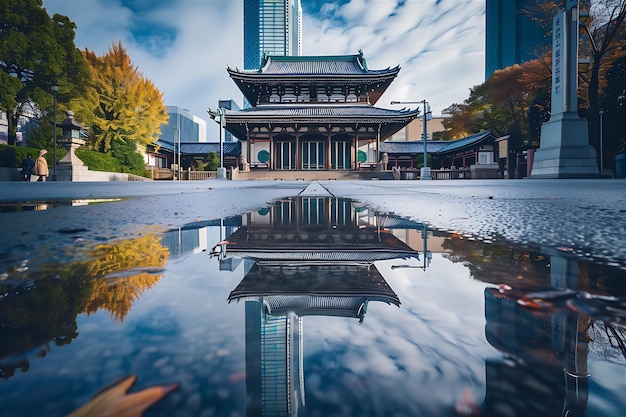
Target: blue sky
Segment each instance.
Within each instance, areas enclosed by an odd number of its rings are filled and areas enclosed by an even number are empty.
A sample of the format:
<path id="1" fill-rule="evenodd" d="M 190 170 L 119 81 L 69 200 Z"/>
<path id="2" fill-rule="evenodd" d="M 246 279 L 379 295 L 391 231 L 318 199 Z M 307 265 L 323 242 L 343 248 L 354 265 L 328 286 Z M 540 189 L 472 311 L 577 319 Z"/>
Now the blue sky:
<path id="1" fill-rule="evenodd" d="M 467 99 L 470 88 L 484 81 L 484 41 L 485 0 L 341 0 L 332 2 L 301 0 L 303 8 L 303 55 L 334 55 L 355 54 L 362 48 L 370 69 L 380 69 L 400 65 L 402 70 L 376 106 L 391 107 L 389 101 L 411 101 L 428 100 L 436 116 L 447 106 Z M 219 99 L 233 98 L 241 105 L 242 95 L 227 75 L 226 66 L 243 68 L 243 0 L 42 0 L 49 14 L 59 13 L 68 16 L 77 26 L 75 43 L 79 49 L 89 48 L 100 55 L 106 53 L 111 44 L 121 40 L 135 64 L 163 93 L 165 104 L 186 108 L 201 118 L 207 119 L 206 108 L 215 107 Z M 217 130 L 208 125 L 209 141 L 216 140 Z"/>

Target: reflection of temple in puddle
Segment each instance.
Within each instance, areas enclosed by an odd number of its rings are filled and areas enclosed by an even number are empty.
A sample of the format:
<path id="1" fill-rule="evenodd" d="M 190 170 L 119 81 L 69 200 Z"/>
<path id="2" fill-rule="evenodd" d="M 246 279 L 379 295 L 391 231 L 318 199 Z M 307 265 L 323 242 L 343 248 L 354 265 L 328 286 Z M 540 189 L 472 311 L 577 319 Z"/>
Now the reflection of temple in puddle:
<path id="1" fill-rule="evenodd" d="M 268 210 L 247 215 L 242 222 L 242 226 L 222 243 L 219 257 L 223 263 L 233 256 L 245 258 L 248 262 L 245 277 L 230 294 L 229 301 L 245 300 L 246 336 L 246 367 L 249 416 L 272 415 L 297 415 L 304 402 L 303 347 L 303 317 L 312 315 L 355 318 L 363 322 L 369 302 L 378 301 L 398 306 L 400 301 L 373 263 L 380 260 L 417 258 L 419 254 L 382 227 L 387 216 L 372 215 L 356 206 L 351 200 L 335 198 L 303 198 L 284 199 Z"/>
<path id="2" fill-rule="evenodd" d="M 488 342 L 509 357 L 510 361 L 486 360 L 487 392 L 484 407 L 486 415 L 575 416 L 586 416 L 586 411 L 590 376 L 587 371 L 588 346 L 586 333 L 593 318 L 566 309 L 559 305 L 540 313 L 528 311 L 520 307 L 516 298 L 489 287 L 485 292 L 485 315 L 487 322 L 485 331 Z M 578 291 L 578 264 L 576 260 L 556 253 L 551 253 L 551 288 Z"/>

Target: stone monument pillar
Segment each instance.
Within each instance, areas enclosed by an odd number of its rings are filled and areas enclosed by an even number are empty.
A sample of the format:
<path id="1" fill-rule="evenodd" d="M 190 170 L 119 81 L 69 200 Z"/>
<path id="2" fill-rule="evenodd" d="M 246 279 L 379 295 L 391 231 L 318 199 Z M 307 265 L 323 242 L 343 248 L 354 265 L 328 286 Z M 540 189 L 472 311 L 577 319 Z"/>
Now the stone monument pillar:
<path id="1" fill-rule="evenodd" d="M 74 118 L 74 113 L 69 110 L 66 112 L 67 118 L 56 125 L 64 130 L 60 139 L 59 143 L 66 149 L 67 153 L 57 164 L 57 181 L 74 181 L 78 180 L 87 173 L 88 168 L 75 154 L 76 150 L 86 142 L 80 138 L 80 132 L 83 127 Z"/>
<path id="2" fill-rule="evenodd" d="M 535 154 L 530 178 L 590 178 L 599 176 L 595 149 L 589 145 L 588 124 L 586 120 L 579 117 L 577 109 L 578 67 L 578 39 L 579 23 L 578 0 L 565 0 L 565 10 L 559 10 L 553 20 L 551 116 L 549 121 L 542 125 L 541 132 L 540 147 Z"/>

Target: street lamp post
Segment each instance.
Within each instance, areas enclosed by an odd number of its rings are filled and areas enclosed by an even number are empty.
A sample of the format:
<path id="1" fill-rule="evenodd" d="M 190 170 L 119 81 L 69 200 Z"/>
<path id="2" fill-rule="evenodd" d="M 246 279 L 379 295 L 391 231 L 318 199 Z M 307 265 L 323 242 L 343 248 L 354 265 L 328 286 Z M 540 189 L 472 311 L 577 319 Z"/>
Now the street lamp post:
<path id="1" fill-rule="evenodd" d="M 603 109 L 599 109 L 600 125 L 600 137 L 599 135 L 600 143 L 600 174 L 602 177 L 603 171 L 603 120 L 603 113 L 604 113 Z"/>
<path id="2" fill-rule="evenodd" d="M 424 222 L 422 231 L 423 245 L 423 266 L 408 265 L 404 264 L 398 265 L 392 265 L 391 268 L 392 270 L 400 268 L 412 268 L 421 269 L 425 271 L 430 265 L 432 258 L 432 252 L 428 250 L 427 242 L 428 236 L 428 225 Z"/>
<path id="3" fill-rule="evenodd" d="M 181 135 L 180 128 L 177 128 L 177 140 L 178 144 L 177 155 L 177 180 L 181 181 Z"/>
<path id="4" fill-rule="evenodd" d="M 55 181 L 57 180 L 57 173 L 56 169 L 57 165 L 57 154 L 56 156 L 57 148 L 57 131 L 56 133 L 57 125 L 57 99 L 58 85 L 52 85 L 53 97 L 53 169 L 52 180 Z"/>
<path id="5" fill-rule="evenodd" d="M 225 113 L 224 108 L 218 107 L 215 112 L 210 109 L 206 110 L 212 119 L 219 123 L 220 126 L 219 131 L 219 141 L 220 153 L 219 151 L 220 159 L 220 165 L 217 171 L 217 178 L 226 178 L 226 170 L 223 164 L 223 133 L 225 126 Z"/>
<path id="6" fill-rule="evenodd" d="M 420 171 L 420 180 L 432 180 L 430 169 L 428 166 L 427 153 L 427 116 L 430 114 L 428 102 L 425 99 L 420 101 L 392 101 L 391 103 L 392 105 L 399 104 L 423 104 L 423 113 L 422 117 L 423 123 L 423 156 L 424 162 L 423 166 Z"/>

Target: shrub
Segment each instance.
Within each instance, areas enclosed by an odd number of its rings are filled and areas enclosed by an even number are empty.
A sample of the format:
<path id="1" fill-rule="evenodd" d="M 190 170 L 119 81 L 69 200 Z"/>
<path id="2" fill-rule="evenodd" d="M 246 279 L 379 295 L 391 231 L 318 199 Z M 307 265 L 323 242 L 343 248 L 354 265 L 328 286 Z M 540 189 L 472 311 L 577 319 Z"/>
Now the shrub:
<path id="1" fill-rule="evenodd" d="M 82 148 L 76 149 L 76 156 L 83 161 L 84 164 L 89 167 L 89 169 L 96 171 L 115 172 L 121 172 L 121 165 L 118 160 L 111 156 L 100 152 Z"/>
<path id="2" fill-rule="evenodd" d="M 138 152 L 136 143 L 119 140 L 113 140 L 112 147 L 110 153 L 114 157 L 119 161 L 121 168 L 120 172 L 124 172 L 146 177 L 148 176 L 145 167 L 145 162 L 143 156 Z"/>
<path id="3" fill-rule="evenodd" d="M 0 144 L 0 166 L 4 167 L 17 168 L 21 167 L 21 163 L 29 154 L 34 161 L 38 156 L 40 149 L 28 147 L 17 146 Z M 53 156 L 52 152 L 48 152 L 45 156 L 49 166 L 52 166 L 52 160 Z M 62 156 L 57 155 L 57 159 Z"/>

